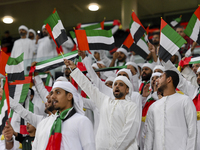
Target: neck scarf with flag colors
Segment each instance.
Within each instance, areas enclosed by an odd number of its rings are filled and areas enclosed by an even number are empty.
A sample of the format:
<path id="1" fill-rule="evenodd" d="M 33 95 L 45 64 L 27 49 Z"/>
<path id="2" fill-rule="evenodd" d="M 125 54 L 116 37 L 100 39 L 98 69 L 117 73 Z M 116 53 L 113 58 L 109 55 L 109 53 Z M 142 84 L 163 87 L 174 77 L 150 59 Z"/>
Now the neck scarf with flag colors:
<path id="1" fill-rule="evenodd" d="M 143 81 L 140 86 L 139 88 L 139 92 L 142 96 L 144 86 L 149 83 L 150 83 L 150 79 L 149 81 Z"/>
<path id="2" fill-rule="evenodd" d="M 146 32 L 145 29 L 136 15 L 134 11 L 133 11 L 131 16 L 130 31 L 131 34 L 133 39 L 134 39 L 134 40 L 136 44 L 139 40 L 144 34 Z"/>
<path id="3" fill-rule="evenodd" d="M 199 93 L 197 95 L 193 100 L 193 102 L 196 108 L 197 114 L 197 119 L 199 122 L 200 118 L 200 90 Z"/>
<path id="4" fill-rule="evenodd" d="M 145 122 L 147 113 L 149 108 L 155 101 L 152 97 L 150 98 L 149 98 L 145 104 L 144 108 L 143 106 L 142 115 L 142 122 Z"/>
<path id="5" fill-rule="evenodd" d="M 62 139 L 62 132 L 61 134 L 62 128 L 61 130 L 62 126 L 62 122 L 74 115 L 76 112 L 74 108 L 71 108 L 67 109 L 60 113 L 60 114 L 54 122 L 51 129 L 50 134 L 49 140 L 47 145 L 46 150 L 60 150 L 61 143 Z"/>
<path id="6" fill-rule="evenodd" d="M 160 46 L 158 54 L 160 59 L 161 59 L 165 62 L 167 62 L 180 48 L 184 43 L 186 43 L 185 39 L 182 37 L 173 29 L 161 18 L 161 22 L 160 35 Z"/>
<path id="7" fill-rule="evenodd" d="M 6 65 L 5 70 L 7 74 L 8 78 L 8 81 L 20 80 L 24 80 L 25 79 L 24 74 L 24 63 L 23 59 L 24 53 L 21 54 L 21 55 L 16 58 L 9 57 Z"/>
<path id="8" fill-rule="evenodd" d="M 200 44 L 200 6 L 199 6 L 194 13 L 191 18 L 185 30 L 184 31 L 185 34 L 191 38 L 191 39 L 199 44 Z"/>

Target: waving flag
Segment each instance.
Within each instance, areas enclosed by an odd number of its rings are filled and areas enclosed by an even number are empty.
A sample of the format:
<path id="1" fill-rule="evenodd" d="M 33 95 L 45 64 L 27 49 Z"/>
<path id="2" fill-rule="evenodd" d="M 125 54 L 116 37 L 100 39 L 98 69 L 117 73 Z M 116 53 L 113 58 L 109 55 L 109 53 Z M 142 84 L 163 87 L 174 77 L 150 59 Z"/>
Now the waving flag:
<path id="1" fill-rule="evenodd" d="M 136 15 L 135 12 L 132 12 L 131 19 L 130 28 L 130 32 L 135 42 L 136 44 L 144 34 L 146 32 L 145 29 Z"/>
<path id="2" fill-rule="evenodd" d="M 0 135 L 1 135 L 3 130 L 5 126 L 5 124 L 7 120 L 10 113 L 10 107 L 9 96 L 8 81 L 6 76 L 6 81 L 4 85 L 4 87 L 2 99 L 0 105 Z"/>
<path id="3" fill-rule="evenodd" d="M 191 39 L 199 44 L 200 44 L 200 33 L 199 35 L 200 31 L 200 6 L 199 6 L 192 16 L 185 30 L 184 29 L 185 34 L 191 38 Z"/>
<path id="4" fill-rule="evenodd" d="M 185 42 L 186 44 L 186 41 L 173 29 L 161 18 L 161 22 L 160 35 L 160 43 L 159 54 L 158 52 L 159 58 L 161 58 L 163 61 L 167 62 L 179 49 Z"/>
<path id="5" fill-rule="evenodd" d="M 44 22 L 46 25 L 47 30 L 50 31 L 50 34 L 51 32 L 55 40 L 57 46 L 60 47 L 64 42 L 68 40 L 67 35 L 62 23 L 60 18 L 57 12 L 58 11 L 54 11 Z"/>
<path id="6" fill-rule="evenodd" d="M 78 50 L 67 53 L 62 56 L 58 56 L 53 58 L 42 61 L 37 63 L 35 67 L 35 71 L 38 72 L 43 72 L 48 71 L 50 70 L 61 66 L 65 64 L 64 63 L 63 59 L 66 59 L 70 60 L 76 58 L 78 55 L 78 51 L 76 51 Z M 64 58 L 63 57 L 64 55 Z"/>
<path id="7" fill-rule="evenodd" d="M 75 30 L 75 34 L 74 32 L 70 32 L 71 35 L 75 42 L 76 40 L 78 45 L 79 46 L 79 50 L 106 50 L 110 51 L 115 48 L 114 39 L 111 30 Z"/>
<path id="8" fill-rule="evenodd" d="M 0 58 L 0 73 L 3 75 L 7 74 L 5 72 L 5 67 L 9 58 L 9 56 L 3 51 L 0 52 L 1 53 Z"/>
<path id="9" fill-rule="evenodd" d="M 5 69 L 8 77 L 8 81 L 20 80 L 24 80 L 24 63 L 23 59 L 24 53 L 21 54 L 21 55 L 16 58 L 9 57 L 8 61 L 7 62 L 6 67 Z"/>
<path id="10" fill-rule="evenodd" d="M 172 26 L 173 27 L 177 26 L 181 21 L 182 17 L 182 15 L 179 16 L 181 17 L 174 19 L 176 20 L 171 21 L 170 23 Z"/>

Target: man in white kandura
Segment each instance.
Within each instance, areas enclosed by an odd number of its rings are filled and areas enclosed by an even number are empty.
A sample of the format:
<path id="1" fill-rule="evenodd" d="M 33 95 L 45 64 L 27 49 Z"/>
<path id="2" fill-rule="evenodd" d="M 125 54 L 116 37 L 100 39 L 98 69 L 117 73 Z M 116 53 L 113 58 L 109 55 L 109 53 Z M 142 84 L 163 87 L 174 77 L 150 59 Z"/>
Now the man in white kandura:
<path id="1" fill-rule="evenodd" d="M 195 107 L 192 101 L 188 96 L 176 93 L 175 90 L 179 82 L 179 76 L 175 71 L 167 70 L 156 80 L 158 83 L 158 90 L 164 94 L 162 98 L 151 105 L 148 111 L 147 116 L 145 123 L 145 131 L 146 136 L 144 146 L 144 150 L 195 150 L 196 146 L 196 124 L 197 120 Z"/>
<path id="2" fill-rule="evenodd" d="M 119 76 L 114 80 L 113 85 L 113 93 L 116 99 L 113 99 L 106 95 L 100 92 L 98 88 L 93 86 L 87 78 L 81 72 L 74 64 L 71 60 L 64 60 L 65 64 L 73 70 L 71 76 L 81 88 L 88 96 L 92 100 L 94 100 L 94 102 L 100 112 L 100 119 L 99 126 L 97 131 L 96 140 L 96 149 L 99 150 L 138 150 L 137 143 L 137 135 L 139 127 L 140 117 L 138 113 L 137 106 L 134 101 L 129 100 L 132 92 L 132 86 L 130 82 L 127 77 Z"/>
<path id="3" fill-rule="evenodd" d="M 95 143 L 93 129 L 92 125 L 88 118 L 84 116 L 83 107 L 81 96 L 77 92 L 76 88 L 69 82 L 63 81 L 56 81 L 53 86 L 52 90 L 53 94 L 52 93 L 51 97 L 54 102 L 54 109 L 58 110 L 57 114 L 51 116 L 44 119 L 39 123 L 37 127 L 35 139 L 32 146 L 32 150 L 45 150 L 43 149 L 49 150 L 53 149 L 58 150 L 95 150 Z"/>

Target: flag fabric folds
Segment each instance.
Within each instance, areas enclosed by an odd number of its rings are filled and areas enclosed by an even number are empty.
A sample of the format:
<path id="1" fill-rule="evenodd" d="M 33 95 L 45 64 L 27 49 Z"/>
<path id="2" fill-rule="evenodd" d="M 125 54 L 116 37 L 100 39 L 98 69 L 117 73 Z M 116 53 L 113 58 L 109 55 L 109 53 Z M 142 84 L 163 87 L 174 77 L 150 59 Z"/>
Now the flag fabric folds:
<path id="1" fill-rule="evenodd" d="M 184 43 L 186 43 L 186 41 L 173 29 L 161 18 L 161 22 L 160 35 L 160 46 L 158 54 L 161 59 L 166 62 L 175 54 Z"/>
<path id="2" fill-rule="evenodd" d="M 174 27 L 178 25 L 181 21 L 182 17 L 182 15 L 178 18 L 177 18 L 170 22 L 171 26 Z"/>
<path id="3" fill-rule="evenodd" d="M 57 47 L 59 47 L 65 42 L 68 40 L 67 35 L 62 23 L 60 18 L 57 12 L 58 11 L 54 11 L 44 22 L 46 25 L 46 27 L 48 31 L 51 34 L 49 35 L 53 34 L 52 35 L 55 40 Z"/>
<path id="4" fill-rule="evenodd" d="M 0 65 L 1 63 L 0 68 L 0 73 L 5 76 L 5 67 L 9 58 L 9 56 L 3 51 L 0 52 L 1 53 L 0 60 Z"/>
<path id="5" fill-rule="evenodd" d="M 192 64 L 200 63 L 200 56 L 196 57 L 186 57 L 183 61 L 182 59 L 179 63 L 179 66 L 184 67 L 185 65 Z"/>
<path id="6" fill-rule="evenodd" d="M 199 44 L 200 44 L 200 6 L 199 6 L 194 13 L 191 18 L 185 30 L 184 29 L 185 34 L 191 38 L 191 39 Z"/>
<path id="7" fill-rule="evenodd" d="M 144 34 L 146 32 L 145 29 L 136 15 L 135 12 L 132 12 L 131 19 L 130 28 L 130 32 L 135 42 L 136 44 Z"/>
<path id="8" fill-rule="evenodd" d="M 50 70 L 61 66 L 65 64 L 64 63 L 63 59 L 65 59 L 71 60 L 77 57 L 78 55 L 78 51 L 76 51 L 78 50 L 67 53 L 62 56 L 58 56 L 53 58 L 42 61 L 37 63 L 35 67 L 35 71 L 38 72 L 43 72 L 48 71 Z M 64 58 L 63 57 L 64 55 Z"/>
<path id="9" fill-rule="evenodd" d="M 24 80 L 25 79 L 24 76 L 24 63 L 23 59 L 24 53 L 21 54 L 21 55 L 16 58 L 9 57 L 8 61 L 7 62 L 5 70 L 6 72 L 8 77 L 8 81 L 20 80 Z"/>
<path id="10" fill-rule="evenodd" d="M 9 96 L 8 81 L 6 76 L 6 80 L 4 86 L 2 99 L 0 103 L 0 135 L 1 135 L 4 128 L 7 120 L 10 113 L 10 107 Z"/>
<path id="11" fill-rule="evenodd" d="M 75 30 L 75 34 L 73 31 L 71 32 L 70 33 L 76 44 L 78 44 L 80 50 L 88 50 L 88 46 L 89 46 L 89 50 L 105 50 L 110 51 L 115 48 L 114 39 L 111 30 Z M 86 43 L 87 41 L 88 43 L 88 44 Z"/>

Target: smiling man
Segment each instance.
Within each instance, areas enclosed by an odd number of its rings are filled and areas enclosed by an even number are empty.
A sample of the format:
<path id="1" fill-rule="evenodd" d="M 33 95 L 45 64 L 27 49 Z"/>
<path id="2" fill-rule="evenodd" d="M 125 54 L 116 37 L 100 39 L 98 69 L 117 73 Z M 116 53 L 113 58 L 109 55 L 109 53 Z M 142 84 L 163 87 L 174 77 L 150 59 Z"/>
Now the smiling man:
<path id="1" fill-rule="evenodd" d="M 146 131 L 146 135 L 144 147 L 145 150 L 159 150 L 163 149 L 168 150 L 173 150 L 177 149 L 186 150 L 195 150 L 196 146 L 196 122 L 197 122 L 195 109 L 194 105 L 192 101 L 188 96 L 176 93 L 175 90 L 179 82 L 179 75 L 175 71 L 167 70 L 157 79 L 158 85 L 158 90 L 163 93 L 163 97 L 159 100 L 151 105 L 149 109 L 147 114 L 147 118 L 145 124 Z"/>
<path id="2" fill-rule="evenodd" d="M 61 150 L 71 149 L 78 150 L 94 150 L 95 148 L 93 129 L 91 122 L 83 114 L 83 106 L 81 98 L 74 86 L 70 82 L 62 81 L 56 81 L 53 86 L 52 91 L 52 96 L 51 96 L 54 105 L 54 109 L 58 110 L 57 114 L 51 117 L 47 117 L 47 118 L 41 121 L 37 128 L 35 140 L 33 144 L 33 150 L 44 150 L 44 149 L 48 150 L 52 149 Z M 41 133 L 44 135 L 42 139 Z"/>
<path id="3" fill-rule="evenodd" d="M 100 112 L 100 120 L 98 129 L 96 137 L 96 149 L 99 150 L 111 149 L 114 150 L 137 150 L 137 134 L 139 127 L 140 118 L 137 109 L 137 105 L 131 101 L 130 97 L 132 92 L 132 86 L 130 82 L 127 77 L 122 76 L 118 76 L 113 82 L 113 93 L 116 98 L 113 99 L 106 95 L 100 92 L 98 88 L 93 86 L 87 78 L 81 72 L 74 64 L 72 61 L 64 60 L 65 64 L 73 70 L 71 76 L 81 88 L 89 97 L 90 99 L 94 100 L 94 102 Z"/>

